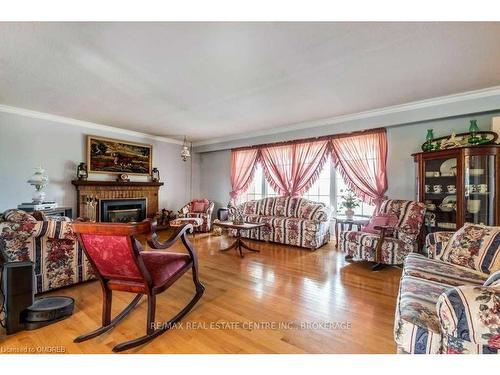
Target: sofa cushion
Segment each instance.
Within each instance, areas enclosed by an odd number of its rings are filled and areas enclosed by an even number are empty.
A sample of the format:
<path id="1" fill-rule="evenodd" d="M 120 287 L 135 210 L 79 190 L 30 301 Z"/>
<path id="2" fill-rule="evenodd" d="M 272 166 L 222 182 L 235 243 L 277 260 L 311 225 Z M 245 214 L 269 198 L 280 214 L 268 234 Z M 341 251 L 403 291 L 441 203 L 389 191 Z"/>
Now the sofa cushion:
<path id="1" fill-rule="evenodd" d="M 425 207 L 424 203 L 405 200 L 384 200 L 379 208 L 378 213 L 394 213 L 398 218 L 398 222 L 396 226 L 402 230 L 396 231 L 396 237 L 404 242 L 409 244 L 415 242 L 419 233 L 424 220 Z"/>
<path id="2" fill-rule="evenodd" d="M 259 214 L 259 200 L 253 200 L 243 203 L 243 205 L 239 208 L 241 209 L 243 214 L 246 215 L 252 215 Z"/>
<path id="3" fill-rule="evenodd" d="M 395 331 L 395 339 L 398 346 L 402 351 L 409 353 L 439 353 L 441 348 L 441 338 L 439 321 L 436 310 L 436 304 L 440 295 L 451 287 L 443 284 L 410 276 L 404 276 L 401 281 L 396 314 Z"/>
<path id="4" fill-rule="evenodd" d="M 428 258 L 435 259 L 440 259 L 442 252 L 451 238 L 455 232 L 438 231 L 438 232 L 429 233 L 426 237 L 425 242 L 425 251 Z"/>
<path id="5" fill-rule="evenodd" d="M 24 221 L 26 221 L 36 223 L 37 221 L 33 216 L 29 214 L 24 211 L 16 209 L 9 209 L 4 212 L 3 217 L 5 221 L 17 223 Z"/>
<path id="6" fill-rule="evenodd" d="M 500 288 L 492 287 L 473 286 L 469 285 L 467 286 L 453 287 L 441 295 L 437 303 L 437 313 L 439 317 L 441 325 L 441 329 L 445 338 L 449 338 L 445 346 L 448 353 L 475 353 L 479 352 L 488 353 L 497 353 L 500 348 Z M 463 348 L 466 343 L 476 344 L 474 346 L 482 346 L 481 350 L 469 347 Z"/>
<path id="7" fill-rule="evenodd" d="M 441 255 L 441 260 L 453 264 L 469 268 L 484 274 L 490 274 L 490 272 L 500 269 L 500 227 L 485 226 L 477 224 L 467 223 L 456 232 L 446 246 Z"/>
<path id="8" fill-rule="evenodd" d="M 252 223 L 257 223 L 261 222 L 260 219 L 265 217 L 257 214 L 243 214 L 243 219 L 245 222 Z"/>
<path id="9" fill-rule="evenodd" d="M 329 217 L 328 209 L 321 203 L 315 203 L 308 201 L 300 205 L 299 212 L 297 217 L 301 219 L 311 220 L 324 221 L 328 221 Z"/>
<path id="10" fill-rule="evenodd" d="M 263 216 L 273 216 L 273 212 L 275 200 L 274 196 L 269 198 L 265 198 L 259 201 L 259 211 L 255 213 L 258 213 Z"/>
<path id="11" fill-rule="evenodd" d="M 287 217 L 288 215 L 288 206 L 290 199 L 290 197 L 284 196 L 283 197 L 279 197 L 275 198 L 272 213 L 273 211 L 273 216 Z"/>
<path id="12" fill-rule="evenodd" d="M 431 281 L 438 282 L 452 286 L 458 286 L 466 284 L 479 285 L 483 285 L 486 278 L 466 268 L 454 265 L 437 260 L 427 258 L 419 254 L 412 253 L 407 256 L 404 265 L 403 274 Z"/>

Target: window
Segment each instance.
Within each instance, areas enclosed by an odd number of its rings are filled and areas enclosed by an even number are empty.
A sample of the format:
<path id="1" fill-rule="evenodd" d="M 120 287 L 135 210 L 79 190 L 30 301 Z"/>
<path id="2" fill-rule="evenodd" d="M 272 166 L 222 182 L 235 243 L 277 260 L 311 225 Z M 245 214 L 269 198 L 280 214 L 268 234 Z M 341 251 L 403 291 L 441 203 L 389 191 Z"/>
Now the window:
<path id="1" fill-rule="evenodd" d="M 311 187 L 303 196 L 305 198 L 310 200 L 324 203 L 327 205 L 332 205 L 331 183 L 331 179 L 332 169 L 329 162 L 327 162 L 324 167 L 318 179 Z"/>
<path id="2" fill-rule="evenodd" d="M 263 172 L 262 168 L 259 164 L 255 172 L 253 180 L 249 186 L 247 190 L 240 198 L 238 203 L 246 202 L 246 201 L 262 199 L 264 196 L 263 192 L 264 192 L 263 180 L 265 180 L 263 177 Z"/>
<path id="3" fill-rule="evenodd" d="M 342 196 L 346 193 L 347 187 L 340 173 L 337 173 L 331 163 L 327 161 L 318 179 L 308 191 L 302 196 L 307 199 L 324 203 L 332 207 L 336 207 L 337 214 L 344 215 L 345 208 L 340 207 Z M 248 201 L 261 199 L 267 197 L 274 197 L 278 195 L 272 188 L 266 180 L 263 171 L 262 166 L 259 164 L 255 172 L 254 179 L 245 193 L 240 196 L 237 203 L 242 203 Z M 361 202 L 360 206 L 354 209 L 356 216 L 372 216 L 375 207 Z"/>
<path id="4" fill-rule="evenodd" d="M 336 173 L 336 188 L 337 206 L 336 204 L 338 214 L 343 215 L 346 209 L 341 206 L 342 201 L 342 197 L 347 191 L 349 189 L 342 177 L 341 173 Z M 358 207 L 354 208 L 354 212 L 355 216 L 372 216 L 376 207 L 362 202 L 361 201 Z"/>

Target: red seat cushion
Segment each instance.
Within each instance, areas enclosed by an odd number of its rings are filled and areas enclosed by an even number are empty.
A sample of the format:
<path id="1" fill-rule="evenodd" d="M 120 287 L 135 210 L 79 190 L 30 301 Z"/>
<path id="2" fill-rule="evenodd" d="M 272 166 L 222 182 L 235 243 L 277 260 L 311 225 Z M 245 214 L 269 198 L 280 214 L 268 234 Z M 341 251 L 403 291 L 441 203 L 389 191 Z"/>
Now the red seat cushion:
<path id="1" fill-rule="evenodd" d="M 386 226 L 393 227 L 397 225 L 399 219 L 397 215 L 390 213 L 379 213 L 381 214 L 373 215 L 366 227 L 361 231 L 374 234 L 378 234 L 381 232 L 375 229 L 376 226 Z"/>
<path id="2" fill-rule="evenodd" d="M 152 278 L 154 287 L 160 287 L 170 280 L 173 276 L 185 267 L 191 260 L 190 256 L 186 254 L 155 251 L 143 251 L 141 254 L 142 259 Z"/>

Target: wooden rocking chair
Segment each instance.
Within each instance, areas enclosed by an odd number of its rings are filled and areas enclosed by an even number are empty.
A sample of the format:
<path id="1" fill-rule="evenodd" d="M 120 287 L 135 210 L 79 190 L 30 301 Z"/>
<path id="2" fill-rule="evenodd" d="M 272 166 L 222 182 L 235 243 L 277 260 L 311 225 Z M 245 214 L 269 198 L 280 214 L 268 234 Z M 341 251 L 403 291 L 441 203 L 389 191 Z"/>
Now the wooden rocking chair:
<path id="1" fill-rule="evenodd" d="M 146 335 L 117 345 L 113 348 L 113 352 L 120 352 L 147 343 L 170 329 L 190 311 L 202 296 L 205 288 L 198 278 L 198 266 L 195 252 L 187 237 L 187 232 L 194 230 L 190 224 L 181 227 L 164 243 L 159 242 L 155 230 L 155 225 L 148 219 L 140 223 L 121 224 L 113 223 L 107 223 L 73 222 L 73 229 L 101 284 L 103 293 L 102 326 L 94 331 L 76 338 L 74 342 L 82 342 L 96 337 L 112 329 L 137 305 L 143 295 L 147 295 L 148 305 Z M 155 324 L 156 295 L 166 290 L 190 268 L 196 292 L 191 301 L 176 315 L 171 320 L 159 324 Z M 128 306 L 112 320 L 111 316 L 112 290 L 131 292 L 137 294 Z M 154 249 L 167 249 L 180 239 L 189 254 L 155 251 L 144 251 L 140 242 L 135 239 L 135 235 L 146 235 L 149 246 Z"/>

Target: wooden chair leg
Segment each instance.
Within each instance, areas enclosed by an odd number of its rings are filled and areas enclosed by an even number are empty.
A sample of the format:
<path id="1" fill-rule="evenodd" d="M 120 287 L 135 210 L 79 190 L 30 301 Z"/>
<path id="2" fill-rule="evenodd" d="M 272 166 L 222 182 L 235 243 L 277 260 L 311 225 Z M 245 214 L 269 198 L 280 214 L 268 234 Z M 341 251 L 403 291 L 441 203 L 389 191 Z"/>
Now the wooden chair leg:
<path id="1" fill-rule="evenodd" d="M 77 343 L 85 341 L 96 337 L 110 330 L 114 327 L 127 316 L 138 303 L 142 297 L 142 294 L 137 294 L 136 296 L 126 308 L 106 325 L 104 325 L 96 330 L 86 334 L 80 336 L 74 339 L 74 342 Z"/>
<path id="2" fill-rule="evenodd" d="M 375 251 L 375 260 L 376 264 L 372 267 L 372 271 L 376 271 L 380 270 L 386 266 L 382 262 L 382 247 L 385 240 L 386 235 L 385 230 L 382 230 L 381 233 L 380 237 L 377 243 L 377 245 Z"/>
<path id="3" fill-rule="evenodd" d="M 111 317 L 112 297 L 112 290 L 108 289 L 107 286 L 103 286 L 103 296 L 102 317 L 102 326 L 104 327 L 109 325 L 111 321 Z"/>
<path id="4" fill-rule="evenodd" d="M 155 325 L 155 320 L 156 300 L 156 295 L 152 294 L 148 296 L 148 301 L 147 322 L 147 329 L 146 331 L 148 335 L 152 334 L 154 332 L 155 328 L 154 323 Z"/>

